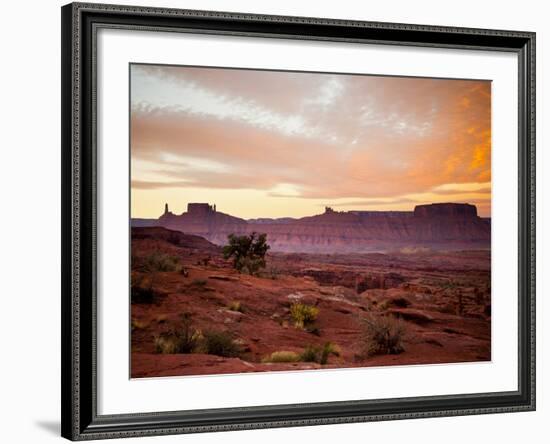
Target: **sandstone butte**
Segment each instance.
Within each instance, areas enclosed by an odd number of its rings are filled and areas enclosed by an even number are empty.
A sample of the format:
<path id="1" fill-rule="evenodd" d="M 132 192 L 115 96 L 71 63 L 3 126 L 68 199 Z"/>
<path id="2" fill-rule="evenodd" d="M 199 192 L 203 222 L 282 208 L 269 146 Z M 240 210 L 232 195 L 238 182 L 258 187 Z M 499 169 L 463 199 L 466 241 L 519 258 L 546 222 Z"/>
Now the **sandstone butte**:
<path id="1" fill-rule="evenodd" d="M 216 206 L 205 203 L 189 203 L 186 212 L 179 214 L 172 213 L 166 203 L 164 213 L 157 219 L 132 219 L 132 227 L 157 226 L 200 236 L 217 245 L 224 245 L 229 234 L 243 235 L 253 232 L 266 233 L 272 251 L 287 252 L 322 253 L 344 253 L 385 251 L 408 247 L 424 247 L 441 250 L 486 249 L 490 248 L 491 225 L 490 219 L 479 217 L 475 205 L 460 203 L 440 203 L 415 206 L 414 211 L 335 211 L 327 206 L 323 214 L 300 218 L 262 219 L 245 220 L 216 210 Z"/>

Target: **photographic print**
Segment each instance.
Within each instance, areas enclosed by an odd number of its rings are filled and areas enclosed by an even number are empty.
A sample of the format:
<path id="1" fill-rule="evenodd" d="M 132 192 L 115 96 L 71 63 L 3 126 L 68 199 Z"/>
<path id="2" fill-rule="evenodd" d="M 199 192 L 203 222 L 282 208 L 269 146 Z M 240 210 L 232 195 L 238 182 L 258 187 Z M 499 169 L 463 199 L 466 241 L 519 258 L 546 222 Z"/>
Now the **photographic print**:
<path id="1" fill-rule="evenodd" d="M 131 276 L 131 369 L 131 378 L 293 371 L 380 366 L 491 361 L 491 81 L 485 80 L 425 78 L 353 74 L 280 71 L 226 68 L 130 64 Z"/>

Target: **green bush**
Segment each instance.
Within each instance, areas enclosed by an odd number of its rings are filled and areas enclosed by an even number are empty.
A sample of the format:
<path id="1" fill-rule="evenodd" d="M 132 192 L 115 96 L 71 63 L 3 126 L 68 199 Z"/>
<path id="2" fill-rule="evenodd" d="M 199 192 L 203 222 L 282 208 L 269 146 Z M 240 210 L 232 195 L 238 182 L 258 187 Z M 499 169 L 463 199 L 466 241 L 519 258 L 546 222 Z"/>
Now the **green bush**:
<path id="1" fill-rule="evenodd" d="M 182 268 L 179 257 L 170 255 L 163 253 L 155 252 L 143 258 L 143 267 L 146 271 L 151 273 L 158 272 L 168 272 L 175 271 L 179 272 Z"/>
<path id="2" fill-rule="evenodd" d="M 132 273 L 131 280 L 131 303 L 145 303 L 149 304 L 154 302 L 155 293 L 153 289 L 153 280 L 152 276 Z"/>
<path id="3" fill-rule="evenodd" d="M 306 362 L 316 362 L 322 365 L 327 364 L 329 356 L 332 354 L 338 356 L 340 355 L 340 350 L 338 346 L 330 342 L 326 342 L 322 347 L 318 346 L 307 346 L 304 350 L 300 356 L 300 360 Z"/>
<path id="4" fill-rule="evenodd" d="M 175 337 L 168 335 L 161 335 L 154 338 L 155 349 L 156 353 L 163 354 L 174 354 L 178 353 L 178 347 L 177 340 Z"/>
<path id="5" fill-rule="evenodd" d="M 228 333 L 223 331 L 206 331 L 204 334 L 202 348 L 205 353 L 225 357 L 238 357 L 241 353 L 241 349 L 239 345 L 235 343 L 232 336 Z"/>
<path id="6" fill-rule="evenodd" d="M 260 269 L 266 266 L 265 256 L 270 247 L 266 242 L 267 238 L 266 234 L 258 234 L 254 232 L 249 235 L 238 236 L 233 234 L 228 235 L 228 244 L 223 247 L 223 254 L 225 259 L 233 259 L 233 267 L 240 272 L 247 273 L 253 275 L 258 273 Z"/>
<path id="7" fill-rule="evenodd" d="M 319 347 L 308 345 L 300 355 L 300 360 L 306 362 L 317 362 L 317 358 L 319 350 Z"/>
<path id="8" fill-rule="evenodd" d="M 290 308 L 290 314 L 295 326 L 295 327 L 303 329 L 312 325 L 317 318 L 319 311 L 317 307 L 306 304 L 298 303 L 293 303 Z"/>
<path id="9" fill-rule="evenodd" d="M 340 350 L 338 346 L 330 342 L 326 342 L 323 346 L 318 346 L 308 345 L 300 354 L 292 351 L 276 351 L 262 360 L 262 362 L 275 363 L 308 362 L 315 362 L 323 365 L 327 364 L 330 355 L 334 355 L 339 356 Z"/>
<path id="10" fill-rule="evenodd" d="M 156 337 L 155 338 L 155 348 L 157 353 L 167 354 L 184 353 L 192 353 L 196 350 L 202 338 L 200 331 L 192 328 L 192 318 L 190 313 L 183 313 L 181 316 L 181 328 L 177 330 L 173 330 L 169 332 Z"/>
<path id="11" fill-rule="evenodd" d="M 402 343 L 406 330 L 405 326 L 401 320 L 391 316 L 380 316 L 372 315 L 364 319 L 363 338 L 364 351 L 367 356 L 382 354 L 399 354 L 405 350 Z"/>

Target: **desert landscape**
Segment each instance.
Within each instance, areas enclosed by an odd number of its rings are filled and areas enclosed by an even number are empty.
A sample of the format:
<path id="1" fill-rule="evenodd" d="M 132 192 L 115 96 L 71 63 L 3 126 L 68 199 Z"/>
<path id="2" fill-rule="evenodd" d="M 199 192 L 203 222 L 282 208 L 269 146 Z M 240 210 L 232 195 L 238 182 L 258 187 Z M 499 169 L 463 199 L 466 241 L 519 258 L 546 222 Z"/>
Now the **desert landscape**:
<path id="1" fill-rule="evenodd" d="M 129 278 L 131 315 L 130 374 L 134 378 L 312 370 L 361 367 L 491 361 L 491 219 L 492 191 L 491 168 L 491 80 L 395 76 L 131 63 L 130 68 L 130 162 L 131 274 Z"/>
<path id="2" fill-rule="evenodd" d="M 491 360 L 490 220 L 477 216 L 475 206 L 460 204 L 423 205 L 410 212 L 371 212 L 365 214 L 335 212 L 328 207 L 323 214 L 302 220 L 241 220 L 219 212 L 207 204 L 190 204 L 186 213 L 174 215 L 167 210 L 156 220 L 133 220 L 132 232 L 131 321 L 131 374 L 132 378 L 270 371 L 485 361 Z M 262 227 L 268 248 L 264 264 L 256 272 L 239 271 L 223 250 L 229 234 L 244 236 L 259 232 Z"/>

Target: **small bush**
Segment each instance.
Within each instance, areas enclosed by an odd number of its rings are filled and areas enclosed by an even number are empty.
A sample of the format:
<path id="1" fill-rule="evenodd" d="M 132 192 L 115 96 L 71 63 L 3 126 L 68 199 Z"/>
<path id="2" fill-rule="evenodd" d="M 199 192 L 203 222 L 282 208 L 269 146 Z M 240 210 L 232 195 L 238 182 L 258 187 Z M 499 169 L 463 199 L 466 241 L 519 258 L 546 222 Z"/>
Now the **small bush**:
<path id="1" fill-rule="evenodd" d="M 238 236 L 234 234 L 228 235 L 228 244 L 223 247 L 223 254 L 225 259 L 232 259 L 234 268 L 240 272 L 247 273 L 253 275 L 258 273 L 260 269 L 266 266 L 265 256 L 270 247 L 267 243 L 267 235 L 253 232 L 249 235 Z"/>
<path id="2" fill-rule="evenodd" d="M 178 353 L 178 347 L 177 340 L 174 336 L 166 335 L 162 335 L 154 337 L 155 352 L 161 354 L 174 354 Z"/>
<path id="3" fill-rule="evenodd" d="M 204 337 L 202 346 L 204 353 L 225 357 L 236 357 L 240 355 L 241 349 L 239 345 L 235 343 L 232 337 L 229 333 L 222 331 L 208 331 L 204 333 Z"/>
<path id="4" fill-rule="evenodd" d="M 309 346 L 308 345 L 300 355 L 300 360 L 304 361 L 305 362 L 316 362 L 319 349 L 318 347 L 313 346 Z"/>
<path id="5" fill-rule="evenodd" d="M 317 318 L 319 311 L 317 307 L 306 304 L 298 303 L 293 303 L 290 308 L 291 317 L 294 323 L 295 327 L 303 329 L 310 326 L 314 323 Z"/>
<path id="6" fill-rule="evenodd" d="M 153 276 L 146 274 L 132 273 L 131 278 L 131 303 L 153 303 L 155 298 L 155 293 L 153 289 Z"/>
<path id="7" fill-rule="evenodd" d="M 394 306 L 400 308 L 405 308 L 410 307 L 411 303 L 407 298 L 400 296 L 393 298 L 389 300 L 389 303 Z"/>
<path id="8" fill-rule="evenodd" d="M 132 300 L 132 303 L 139 304 L 152 304 L 155 300 L 155 294 L 152 288 L 136 287 L 132 287 L 132 292 L 131 296 Z"/>
<path id="9" fill-rule="evenodd" d="M 134 319 L 132 319 L 131 322 L 131 329 L 132 331 L 136 330 L 140 330 L 145 328 L 149 325 L 146 322 Z"/>
<path id="10" fill-rule="evenodd" d="M 326 342 L 322 347 L 316 346 L 307 346 L 304 350 L 300 356 L 300 359 L 305 362 L 316 362 L 322 365 L 327 364 L 329 356 L 332 354 L 338 356 L 340 355 L 340 350 L 338 346 L 330 342 Z"/>
<path id="11" fill-rule="evenodd" d="M 195 279 L 190 283 L 194 286 L 199 287 L 205 287 L 207 283 L 207 280 L 205 279 Z"/>
<path id="12" fill-rule="evenodd" d="M 144 260 L 143 265 L 146 271 L 153 273 L 154 272 L 166 272 L 175 271 L 179 272 L 183 268 L 180 262 L 179 257 L 170 255 L 163 253 L 155 252 L 145 257 Z"/>
<path id="13" fill-rule="evenodd" d="M 402 321 L 391 316 L 377 316 L 373 315 L 364 319 L 363 341 L 366 355 L 369 356 L 380 354 L 398 354 L 404 351 L 402 341 L 405 334 L 405 327 Z"/>
<path id="14" fill-rule="evenodd" d="M 157 353 L 167 354 L 184 353 L 192 353 L 196 350 L 201 340 L 203 339 L 200 331 L 192 328 L 192 319 L 190 313 L 183 313 L 181 316 L 181 329 L 168 332 L 159 336 L 155 337 L 155 348 Z"/>
<path id="15" fill-rule="evenodd" d="M 243 311 L 244 311 L 241 303 L 239 302 L 241 301 L 233 301 L 227 306 L 228 310 L 243 313 Z"/>
<path id="16" fill-rule="evenodd" d="M 320 336 L 321 334 L 321 332 L 319 328 L 317 327 L 309 327 L 305 329 L 307 332 L 312 334 L 316 336 Z"/>
<path id="17" fill-rule="evenodd" d="M 300 355 L 294 352 L 290 351 L 277 351 L 272 353 L 267 357 L 262 360 L 262 362 L 269 363 L 282 363 L 297 362 L 301 360 Z"/>

